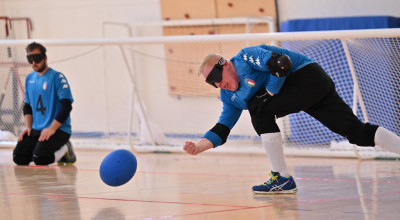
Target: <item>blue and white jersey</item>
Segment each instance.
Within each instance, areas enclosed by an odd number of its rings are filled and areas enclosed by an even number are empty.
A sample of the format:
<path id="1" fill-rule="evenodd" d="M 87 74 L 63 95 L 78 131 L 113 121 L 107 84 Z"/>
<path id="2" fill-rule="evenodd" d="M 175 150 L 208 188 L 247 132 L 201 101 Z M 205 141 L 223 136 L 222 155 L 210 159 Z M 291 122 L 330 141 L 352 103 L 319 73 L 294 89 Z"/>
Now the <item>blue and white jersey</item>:
<path id="1" fill-rule="evenodd" d="M 33 120 L 32 128 L 38 130 L 42 130 L 50 126 L 58 113 L 60 106 L 60 99 L 68 99 L 73 103 L 73 99 L 70 87 L 66 78 L 62 73 L 56 71 L 49 67 L 45 74 L 40 77 L 36 71 L 31 73 L 26 77 L 25 88 L 25 103 L 29 104 L 32 108 Z M 63 123 L 59 129 L 67 133 L 71 134 L 71 120 L 70 117 Z"/>
<path id="2" fill-rule="evenodd" d="M 218 122 L 224 125 L 230 129 L 232 129 L 237 122 L 243 110 L 248 109 L 248 104 L 251 99 L 260 89 L 265 88 L 269 91 L 275 94 L 278 94 L 286 78 L 287 77 L 277 77 L 271 74 L 271 72 L 267 65 L 267 61 L 271 58 L 272 52 L 276 52 L 280 54 L 285 54 L 289 56 L 292 61 L 292 67 L 289 74 L 298 70 L 314 61 L 306 56 L 296 52 L 273 46 L 261 45 L 242 49 L 236 56 L 230 59 L 235 67 L 240 80 L 238 89 L 235 92 L 223 89 L 220 89 L 220 95 L 223 106 L 222 112 L 219 118 Z M 215 147 L 221 145 L 222 141 L 220 137 L 212 131 L 208 131 L 203 137 L 211 141 Z"/>

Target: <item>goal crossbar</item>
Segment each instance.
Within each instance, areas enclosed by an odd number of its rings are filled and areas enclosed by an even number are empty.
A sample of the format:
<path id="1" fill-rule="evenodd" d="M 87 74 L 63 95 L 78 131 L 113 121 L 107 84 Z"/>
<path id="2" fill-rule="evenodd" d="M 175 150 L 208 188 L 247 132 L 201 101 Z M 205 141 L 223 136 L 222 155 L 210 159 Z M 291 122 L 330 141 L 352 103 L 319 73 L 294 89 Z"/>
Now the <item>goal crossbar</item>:
<path id="1" fill-rule="evenodd" d="M 366 38 L 381 38 L 396 37 L 400 36 L 400 28 L 394 28 L 392 29 L 377 29 L 355 30 L 331 31 L 320 31 L 298 32 L 261 33 L 228 34 L 210 35 L 177 36 L 161 36 L 139 37 L 113 38 L 102 38 L 80 39 L 26 39 L 18 40 L 14 39 L 8 40 L 0 40 L 0 45 L 7 45 L 11 46 L 22 45 L 26 45 L 33 41 L 37 41 L 47 45 L 56 46 L 78 46 L 109 45 L 115 45 L 134 44 L 136 45 L 151 44 L 180 43 L 203 42 L 237 41 L 250 41 L 271 40 L 288 41 L 301 39 L 306 40 L 335 39 Z"/>

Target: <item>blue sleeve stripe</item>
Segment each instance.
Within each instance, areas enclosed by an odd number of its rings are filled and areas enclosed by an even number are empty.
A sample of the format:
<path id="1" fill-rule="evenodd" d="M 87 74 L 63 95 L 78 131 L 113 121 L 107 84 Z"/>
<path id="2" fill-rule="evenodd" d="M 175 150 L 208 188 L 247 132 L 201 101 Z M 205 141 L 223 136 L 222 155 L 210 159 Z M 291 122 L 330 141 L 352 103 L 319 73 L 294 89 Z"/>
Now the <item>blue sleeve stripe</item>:
<path id="1" fill-rule="evenodd" d="M 218 135 L 211 131 L 207 131 L 203 137 L 201 138 L 205 138 L 212 142 L 214 148 L 220 145 L 221 145 L 222 141 L 222 140 Z"/>

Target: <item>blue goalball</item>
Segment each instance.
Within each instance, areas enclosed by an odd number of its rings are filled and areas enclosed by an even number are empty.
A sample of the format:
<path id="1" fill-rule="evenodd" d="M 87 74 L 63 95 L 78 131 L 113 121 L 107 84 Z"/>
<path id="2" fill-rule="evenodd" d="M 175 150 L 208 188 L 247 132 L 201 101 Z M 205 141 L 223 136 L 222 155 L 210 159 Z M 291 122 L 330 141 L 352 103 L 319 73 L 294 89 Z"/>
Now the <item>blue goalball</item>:
<path id="1" fill-rule="evenodd" d="M 111 152 L 104 158 L 100 166 L 100 176 L 103 182 L 110 186 L 120 186 L 130 181 L 136 172 L 137 166 L 137 161 L 135 155 L 129 151 L 124 149 L 120 149 Z"/>

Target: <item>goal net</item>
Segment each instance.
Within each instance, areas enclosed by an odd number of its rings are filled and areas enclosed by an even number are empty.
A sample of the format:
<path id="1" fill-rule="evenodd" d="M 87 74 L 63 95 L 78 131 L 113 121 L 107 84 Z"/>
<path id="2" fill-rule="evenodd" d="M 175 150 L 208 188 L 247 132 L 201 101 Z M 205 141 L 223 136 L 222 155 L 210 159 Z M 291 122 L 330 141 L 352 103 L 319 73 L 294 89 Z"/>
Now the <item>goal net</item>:
<path id="1" fill-rule="evenodd" d="M 183 145 L 186 140 L 196 141 L 217 122 L 222 106 L 218 96 L 218 90 L 207 85 L 202 76 L 197 75 L 197 68 L 203 57 L 210 52 L 217 53 L 229 58 L 237 54 L 241 48 L 263 44 L 275 45 L 303 53 L 320 63 L 335 82 L 339 94 L 361 120 L 380 125 L 400 135 L 399 109 L 400 59 L 400 29 L 385 30 L 336 31 L 324 32 L 223 34 L 219 35 L 161 36 L 95 39 L 89 40 L 37 40 L 47 46 L 49 66 L 65 74 L 70 84 L 75 101 L 71 115 L 73 132 L 71 140 L 76 147 L 97 148 L 105 147 L 109 148 L 134 147 L 137 151 L 156 150 L 181 151 Z M 374 158 L 379 157 L 397 157 L 397 155 L 375 148 L 364 148 L 351 146 L 345 138 L 333 133 L 307 114 L 300 112 L 277 120 L 284 137 L 285 150 L 287 154 L 313 156 L 329 156 Z M 15 143 L 15 138 L 24 126 L 22 111 L 24 78 L 32 70 L 26 63 L 24 48 L 30 41 L 2 40 L 0 46 L 0 80 L 1 95 L 0 110 L 0 143 Z M 248 112 L 244 111 L 239 121 L 232 130 L 226 144 L 211 151 L 218 152 L 242 152 L 246 153 L 263 152 L 260 141 L 251 124 Z M 8 55 L 8 50 L 12 50 L 12 54 Z"/>

